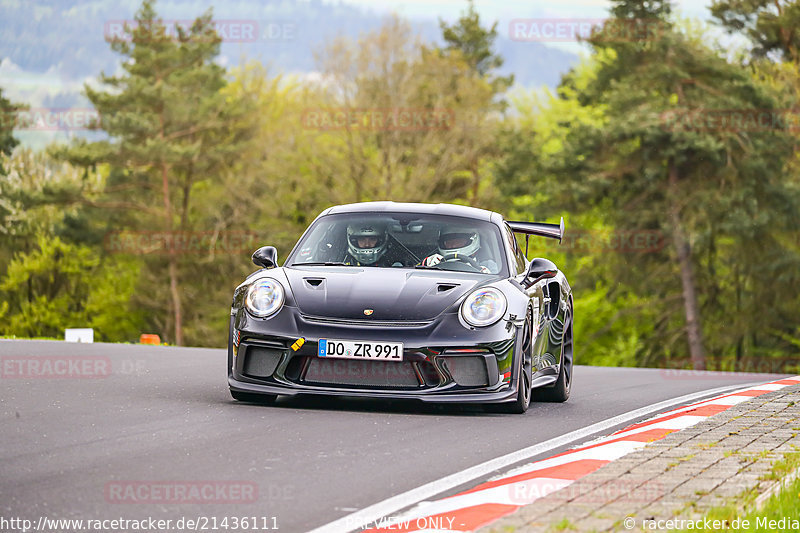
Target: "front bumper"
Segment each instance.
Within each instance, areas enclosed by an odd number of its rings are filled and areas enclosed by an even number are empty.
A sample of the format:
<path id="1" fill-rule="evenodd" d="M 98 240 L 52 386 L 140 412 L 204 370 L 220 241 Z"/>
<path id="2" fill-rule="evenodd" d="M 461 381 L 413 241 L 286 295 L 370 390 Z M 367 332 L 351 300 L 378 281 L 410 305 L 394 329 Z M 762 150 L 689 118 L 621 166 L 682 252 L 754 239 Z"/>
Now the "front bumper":
<path id="1" fill-rule="evenodd" d="M 504 320 L 488 328 L 466 329 L 460 322 L 456 313 L 445 314 L 427 322 L 374 322 L 367 320 L 334 320 L 304 316 L 294 307 L 285 306 L 275 317 L 258 320 L 239 308 L 231 318 L 231 341 L 229 345 L 228 380 L 231 389 L 243 392 L 285 395 L 304 394 L 418 400 L 429 402 L 496 403 L 515 400 L 517 392 L 517 325 L 514 321 Z M 398 362 L 321 358 L 317 356 L 318 341 L 323 338 L 404 342 L 404 361 Z M 545 386 L 555 382 L 555 373 L 545 372 L 534 376 L 534 386 Z M 297 339 L 304 339 L 303 345 L 297 348 Z"/>

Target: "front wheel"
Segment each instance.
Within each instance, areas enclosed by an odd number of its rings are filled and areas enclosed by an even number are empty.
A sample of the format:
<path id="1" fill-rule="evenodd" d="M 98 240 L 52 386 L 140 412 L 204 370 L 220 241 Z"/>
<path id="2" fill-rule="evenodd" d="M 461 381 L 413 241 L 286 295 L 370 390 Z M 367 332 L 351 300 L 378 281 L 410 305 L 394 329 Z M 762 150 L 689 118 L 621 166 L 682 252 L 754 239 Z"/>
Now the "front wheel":
<path id="1" fill-rule="evenodd" d="M 522 339 L 520 356 L 519 361 L 520 369 L 517 395 L 514 402 L 502 404 L 498 406 L 502 412 L 514 414 L 524 414 L 528 409 L 530 404 L 532 393 L 532 344 L 533 340 L 532 335 L 532 313 L 529 311 L 526 317 L 525 323 L 522 333 Z"/>
<path id="2" fill-rule="evenodd" d="M 559 366 L 559 374 L 554 386 L 546 388 L 540 388 L 535 390 L 535 400 L 545 402 L 565 402 L 569 398 L 571 386 L 573 369 L 573 357 L 574 353 L 573 344 L 573 330 L 572 325 L 573 309 L 571 304 L 569 310 L 565 318 L 566 324 L 562 346 L 562 353 L 561 362 Z"/>

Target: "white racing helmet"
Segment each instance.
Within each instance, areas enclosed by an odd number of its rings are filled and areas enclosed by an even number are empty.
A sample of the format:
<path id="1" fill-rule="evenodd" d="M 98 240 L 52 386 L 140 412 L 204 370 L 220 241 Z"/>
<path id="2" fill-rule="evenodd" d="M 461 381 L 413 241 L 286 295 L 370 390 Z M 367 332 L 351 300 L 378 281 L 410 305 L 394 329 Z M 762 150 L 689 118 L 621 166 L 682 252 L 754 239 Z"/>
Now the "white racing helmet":
<path id="1" fill-rule="evenodd" d="M 387 248 L 387 232 L 385 226 L 369 222 L 362 223 L 352 223 L 348 225 L 347 232 L 348 252 L 353 257 L 361 264 L 371 265 L 377 262 L 384 254 Z M 361 246 L 364 244 L 368 244 L 368 246 Z"/>
<path id="2" fill-rule="evenodd" d="M 480 248 L 480 236 L 474 228 L 463 226 L 443 226 L 440 231 L 438 242 L 439 253 L 443 256 L 455 253 L 460 255 L 473 256 Z"/>

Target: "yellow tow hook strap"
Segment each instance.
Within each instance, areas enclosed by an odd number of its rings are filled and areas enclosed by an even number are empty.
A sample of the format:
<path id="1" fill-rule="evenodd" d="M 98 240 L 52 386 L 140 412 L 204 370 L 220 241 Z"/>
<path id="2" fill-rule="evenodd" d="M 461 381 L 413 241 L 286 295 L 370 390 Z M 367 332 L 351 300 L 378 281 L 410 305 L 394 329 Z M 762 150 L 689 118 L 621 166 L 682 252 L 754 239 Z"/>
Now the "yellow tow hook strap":
<path id="1" fill-rule="evenodd" d="M 303 346 L 305 342 L 305 338 L 299 338 L 293 343 L 291 347 L 293 351 L 297 351 Z"/>

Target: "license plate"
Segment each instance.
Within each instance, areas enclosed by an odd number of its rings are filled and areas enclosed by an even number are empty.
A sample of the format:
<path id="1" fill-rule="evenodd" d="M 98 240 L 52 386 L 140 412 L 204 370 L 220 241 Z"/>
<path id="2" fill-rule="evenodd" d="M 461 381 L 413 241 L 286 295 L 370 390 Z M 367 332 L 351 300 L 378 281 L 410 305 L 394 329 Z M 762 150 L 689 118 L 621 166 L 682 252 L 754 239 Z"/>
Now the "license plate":
<path id="1" fill-rule="evenodd" d="M 346 340 L 320 339 L 319 344 L 318 353 L 319 357 L 323 357 L 349 359 L 358 359 L 363 360 L 368 359 L 394 361 L 403 361 L 403 343 L 391 342 L 351 341 Z"/>

